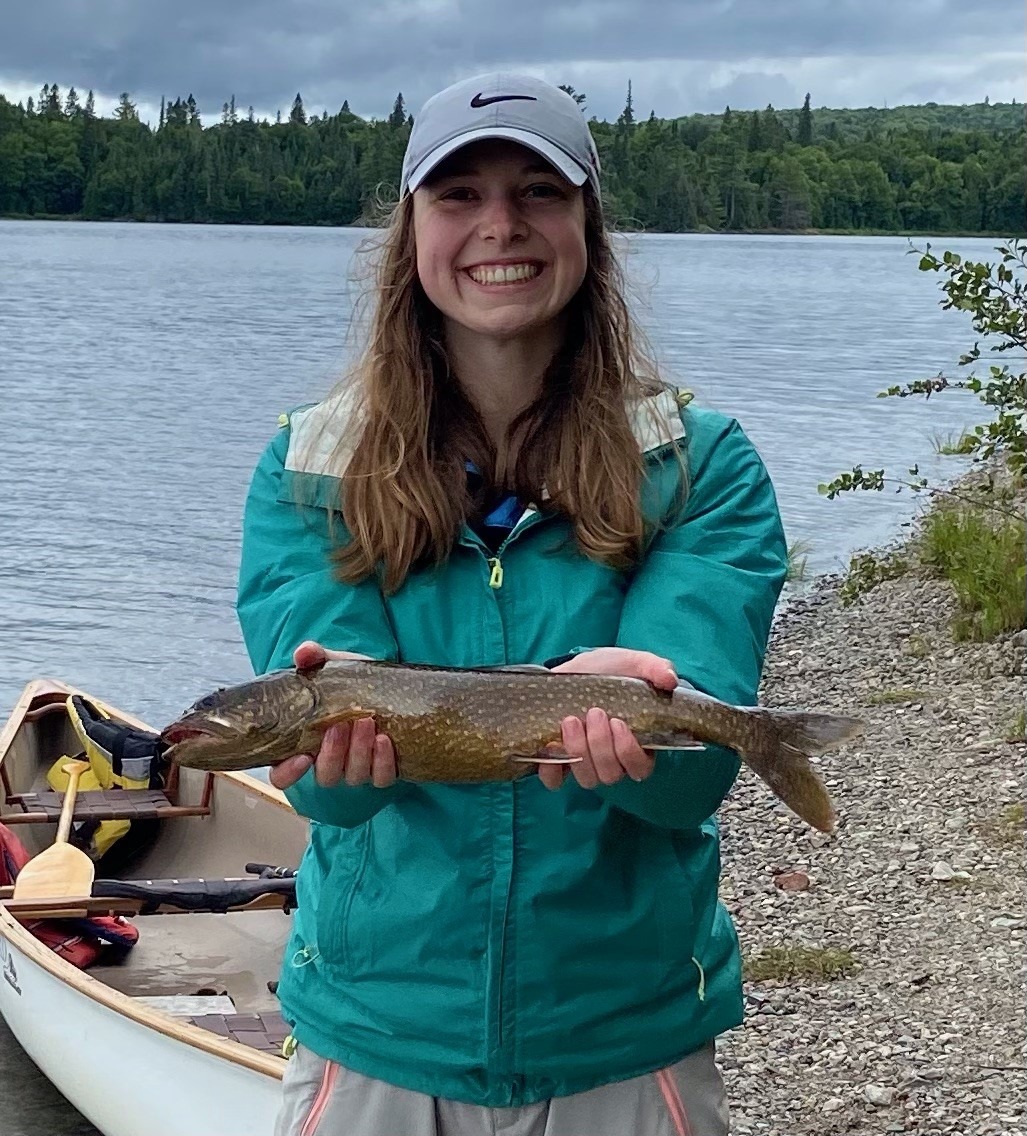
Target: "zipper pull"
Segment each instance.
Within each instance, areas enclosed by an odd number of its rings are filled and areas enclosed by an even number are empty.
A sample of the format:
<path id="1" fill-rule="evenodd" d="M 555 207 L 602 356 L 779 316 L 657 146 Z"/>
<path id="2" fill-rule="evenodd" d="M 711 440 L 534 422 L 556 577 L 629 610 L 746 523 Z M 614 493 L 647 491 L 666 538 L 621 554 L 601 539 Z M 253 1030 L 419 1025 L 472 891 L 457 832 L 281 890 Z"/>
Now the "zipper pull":
<path id="1" fill-rule="evenodd" d="M 496 557 L 488 560 L 491 569 L 491 573 L 489 579 L 489 588 L 498 589 L 502 587 L 504 574 L 500 558 Z"/>

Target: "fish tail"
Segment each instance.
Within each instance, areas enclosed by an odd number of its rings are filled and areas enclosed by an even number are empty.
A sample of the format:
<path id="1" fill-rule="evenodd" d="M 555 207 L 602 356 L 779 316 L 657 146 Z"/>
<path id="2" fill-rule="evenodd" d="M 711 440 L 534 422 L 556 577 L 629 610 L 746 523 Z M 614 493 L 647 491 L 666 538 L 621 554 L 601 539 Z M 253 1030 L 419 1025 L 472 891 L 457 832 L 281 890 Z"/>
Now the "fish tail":
<path id="1" fill-rule="evenodd" d="M 836 815 L 828 790 L 809 759 L 858 735 L 862 729 L 862 723 L 856 719 L 834 715 L 796 711 L 762 711 L 754 742 L 740 753 L 746 762 L 794 812 L 820 831 L 831 832 L 835 827 Z"/>

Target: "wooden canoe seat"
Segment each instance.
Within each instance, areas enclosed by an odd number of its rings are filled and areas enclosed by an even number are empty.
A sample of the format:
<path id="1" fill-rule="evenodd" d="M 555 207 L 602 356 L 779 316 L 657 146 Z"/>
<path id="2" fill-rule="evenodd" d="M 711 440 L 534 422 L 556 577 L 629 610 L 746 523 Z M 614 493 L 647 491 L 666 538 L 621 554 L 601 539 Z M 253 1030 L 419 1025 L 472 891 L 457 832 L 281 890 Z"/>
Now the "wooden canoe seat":
<path id="1" fill-rule="evenodd" d="M 177 768 L 173 768 L 165 790 L 115 788 L 90 790 L 77 794 L 74 809 L 73 822 L 119 820 L 140 821 L 209 815 L 213 786 L 213 774 L 207 772 L 201 802 L 196 805 L 181 806 L 177 802 Z M 37 792 L 5 793 L 5 805 L 19 807 L 21 811 L 0 814 L 0 822 L 9 825 L 35 823 L 57 823 L 65 794 L 57 791 L 42 790 Z"/>
<path id="2" fill-rule="evenodd" d="M 291 1031 L 287 1023 L 278 1012 L 265 1012 L 258 1014 L 209 1014 L 188 1018 L 191 1024 L 260 1051 L 281 1056 L 283 1043 Z"/>

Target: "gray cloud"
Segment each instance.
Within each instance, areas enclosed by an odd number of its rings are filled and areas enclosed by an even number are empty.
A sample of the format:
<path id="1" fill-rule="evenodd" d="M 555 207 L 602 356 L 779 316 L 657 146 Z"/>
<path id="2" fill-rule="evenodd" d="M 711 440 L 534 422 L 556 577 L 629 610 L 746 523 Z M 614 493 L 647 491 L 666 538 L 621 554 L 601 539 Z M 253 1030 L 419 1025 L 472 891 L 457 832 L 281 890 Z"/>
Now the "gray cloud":
<path id="1" fill-rule="evenodd" d="M 485 0 L 385 0 L 358 8 L 331 0 L 226 0 L 183 8 L 121 0 L 40 0 L 8 12 L 0 45 L 0 88 L 21 97 L 46 81 L 92 89 L 109 98 L 126 89 L 144 106 L 193 92 L 208 122 L 232 93 L 243 110 L 252 103 L 261 115 L 288 108 L 298 89 L 309 109 L 336 111 L 345 98 L 357 113 L 384 116 L 401 89 L 411 110 L 447 81 L 478 71 L 515 64 L 586 91 L 592 114 L 616 117 L 631 77 L 640 113 L 679 114 L 734 106 L 795 105 L 809 89 L 816 105 L 880 105 L 930 99 L 964 101 L 1019 97 L 1023 60 L 1000 50 L 1024 15 L 1019 0 L 996 0 L 985 6 L 957 0 L 675 0 L 521 0 L 514 4 Z"/>

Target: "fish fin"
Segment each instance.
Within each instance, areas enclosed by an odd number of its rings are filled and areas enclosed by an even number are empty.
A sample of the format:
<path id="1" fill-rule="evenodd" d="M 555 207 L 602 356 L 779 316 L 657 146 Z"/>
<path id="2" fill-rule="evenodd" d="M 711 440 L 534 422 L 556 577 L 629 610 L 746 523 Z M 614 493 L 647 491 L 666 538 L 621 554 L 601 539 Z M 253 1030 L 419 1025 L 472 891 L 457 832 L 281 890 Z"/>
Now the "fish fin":
<path id="1" fill-rule="evenodd" d="M 696 738 L 690 733 L 684 730 L 645 731 L 636 735 L 638 743 L 643 750 L 650 751 L 673 750 L 682 750 L 703 751 L 706 747 L 705 743 Z"/>
<path id="2" fill-rule="evenodd" d="M 503 673 L 526 673 L 537 675 L 540 673 L 551 673 L 548 668 L 540 664 L 519 664 L 515 665 L 499 665 L 495 666 L 474 668 L 477 671 L 488 673 L 498 672 Z"/>
<path id="3" fill-rule="evenodd" d="M 808 760 L 833 746 L 853 738 L 862 731 L 863 723 L 857 719 L 835 715 L 772 710 L 762 712 L 761 716 L 768 727 L 759 731 L 757 743 L 740 752 L 742 758 L 796 814 L 820 831 L 831 832 L 835 828 L 836 815 L 830 796 L 819 774 Z"/>
<path id="4" fill-rule="evenodd" d="M 506 755 L 506 760 L 515 764 L 542 765 L 567 765 L 581 762 L 581 758 L 574 757 L 558 746 L 548 746 L 531 755 L 512 753 Z"/>
<path id="5" fill-rule="evenodd" d="M 332 714 L 318 715 L 312 725 L 319 730 L 327 730 L 330 726 L 369 717 L 374 719 L 375 715 L 373 711 L 356 708 L 349 708 Z"/>

